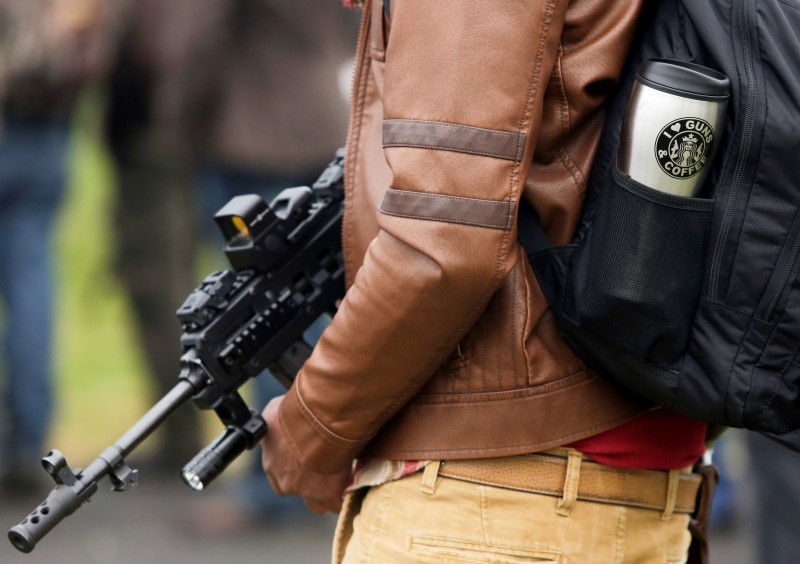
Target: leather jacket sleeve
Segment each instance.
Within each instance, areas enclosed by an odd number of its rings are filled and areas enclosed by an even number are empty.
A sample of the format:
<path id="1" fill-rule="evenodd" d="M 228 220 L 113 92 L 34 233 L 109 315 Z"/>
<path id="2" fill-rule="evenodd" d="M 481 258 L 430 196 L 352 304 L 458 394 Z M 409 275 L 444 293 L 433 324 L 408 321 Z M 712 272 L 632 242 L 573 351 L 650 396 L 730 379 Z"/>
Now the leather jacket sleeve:
<path id="1" fill-rule="evenodd" d="M 332 472 L 346 468 L 381 427 L 416 395 L 458 345 L 516 261 L 516 212 L 542 120 L 543 100 L 559 52 L 567 5 L 563 0 L 484 2 L 476 0 L 404 0 L 392 3 L 391 32 L 385 54 L 383 102 L 384 154 L 393 174 L 377 218 L 379 229 L 330 328 L 326 331 L 281 406 L 280 419 L 301 461 L 319 471 Z M 358 158 L 358 123 L 351 124 L 347 156 Z"/>

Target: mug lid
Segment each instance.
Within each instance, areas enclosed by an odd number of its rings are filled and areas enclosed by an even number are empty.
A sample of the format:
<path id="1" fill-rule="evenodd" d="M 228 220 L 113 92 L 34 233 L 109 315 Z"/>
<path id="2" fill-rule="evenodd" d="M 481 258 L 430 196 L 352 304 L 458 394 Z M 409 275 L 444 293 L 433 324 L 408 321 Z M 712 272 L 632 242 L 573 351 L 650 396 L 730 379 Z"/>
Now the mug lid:
<path id="1" fill-rule="evenodd" d="M 679 91 L 682 95 L 694 98 L 714 100 L 727 99 L 730 94 L 730 81 L 726 75 L 713 69 L 697 64 L 683 61 L 668 59 L 651 59 L 644 62 L 637 73 L 637 79 L 648 86 L 668 92 Z"/>

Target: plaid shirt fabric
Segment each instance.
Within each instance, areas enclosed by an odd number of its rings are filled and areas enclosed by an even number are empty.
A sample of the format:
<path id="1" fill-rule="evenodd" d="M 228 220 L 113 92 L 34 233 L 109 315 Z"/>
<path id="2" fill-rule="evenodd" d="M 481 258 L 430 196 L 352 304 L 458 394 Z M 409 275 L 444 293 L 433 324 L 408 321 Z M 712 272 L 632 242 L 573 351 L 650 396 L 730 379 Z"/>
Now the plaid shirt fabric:
<path id="1" fill-rule="evenodd" d="M 378 486 L 401 478 L 414 473 L 425 467 L 431 461 L 404 461 L 371 459 L 369 460 L 357 460 L 354 465 L 351 478 L 351 482 L 346 491 L 350 492 L 363 487 Z"/>

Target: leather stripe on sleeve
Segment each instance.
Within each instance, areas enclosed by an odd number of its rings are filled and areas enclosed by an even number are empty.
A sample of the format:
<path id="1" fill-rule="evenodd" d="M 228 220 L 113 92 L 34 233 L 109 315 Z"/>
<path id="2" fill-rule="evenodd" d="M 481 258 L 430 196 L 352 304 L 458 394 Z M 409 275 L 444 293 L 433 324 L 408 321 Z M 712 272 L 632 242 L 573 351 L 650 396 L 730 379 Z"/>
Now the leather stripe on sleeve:
<path id="1" fill-rule="evenodd" d="M 403 217 L 432 220 L 506 230 L 510 230 L 512 226 L 515 207 L 514 202 L 468 198 L 391 189 L 390 187 L 385 194 L 380 210 L 384 214 Z"/>
<path id="2" fill-rule="evenodd" d="M 391 119 L 383 121 L 383 147 L 413 147 L 439 149 L 486 156 L 515 161 L 521 161 L 525 142 L 525 134 L 487 129 L 463 125 L 441 122 L 414 120 L 396 120 Z"/>

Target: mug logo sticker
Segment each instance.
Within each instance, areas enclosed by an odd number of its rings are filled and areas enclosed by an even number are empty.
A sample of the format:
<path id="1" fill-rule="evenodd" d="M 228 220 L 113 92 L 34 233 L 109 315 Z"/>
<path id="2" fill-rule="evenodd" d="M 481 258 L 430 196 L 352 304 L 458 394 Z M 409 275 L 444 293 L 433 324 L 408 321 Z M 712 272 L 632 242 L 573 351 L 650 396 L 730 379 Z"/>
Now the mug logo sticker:
<path id="1" fill-rule="evenodd" d="M 712 151 L 714 138 L 714 131 L 710 124 L 700 118 L 681 118 L 667 124 L 660 132 L 656 140 L 655 149 L 657 161 L 664 172 L 671 177 L 679 179 L 690 178 L 696 175 L 708 161 Z"/>

